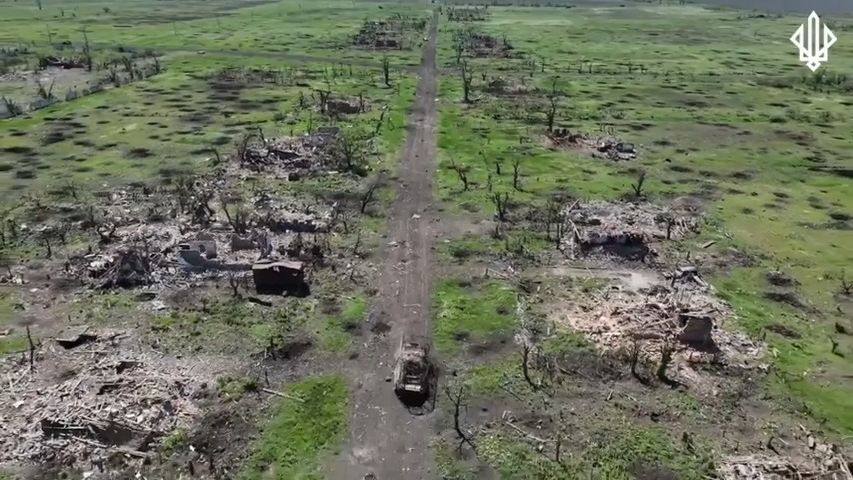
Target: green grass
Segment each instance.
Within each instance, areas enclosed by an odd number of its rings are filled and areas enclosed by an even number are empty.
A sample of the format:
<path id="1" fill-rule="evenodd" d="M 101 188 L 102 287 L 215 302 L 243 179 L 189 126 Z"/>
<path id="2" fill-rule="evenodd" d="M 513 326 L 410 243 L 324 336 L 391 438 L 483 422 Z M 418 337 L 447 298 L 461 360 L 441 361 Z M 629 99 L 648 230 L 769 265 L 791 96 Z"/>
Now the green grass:
<path id="1" fill-rule="evenodd" d="M 186 444 L 189 440 L 187 429 L 180 427 L 178 427 L 168 434 L 161 442 L 161 448 L 166 452 L 174 452 L 178 449 Z"/>
<path id="2" fill-rule="evenodd" d="M 220 396 L 236 400 L 240 398 L 243 394 L 256 391 L 258 390 L 257 380 L 253 378 L 243 377 L 236 377 L 227 376 L 217 379 L 217 390 Z"/>
<path id="3" fill-rule="evenodd" d="M 302 400 L 284 399 L 265 428 L 261 437 L 252 447 L 252 452 L 239 477 L 242 480 L 278 479 L 283 480 L 302 480 L 322 478 L 317 470 L 318 462 L 322 455 L 331 451 L 345 432 L 347 395 L 346 383 L 342 378 L 334 376 L 309 378 L 290 385 L 286 389 L 286 393 Z"/>
<path id="4" fill-rule="evenodd" d="M 489 433 L 478 439 L 478 454 L 496 470 L 502 479 L 568 480 L 594 478 L 604 478 L 616 480 L 630 480 L 636 478 L 635 474 L 641 468 L 673 472 L 681 479 L 696 480 L 706 478 L 713 473 L 713 465 L 708 458 L 694 455 L 674 445 L 665 431 L 655 427 L 622 423 L 617 426 L 613 424 L 601 425 L 596 435 L 597 441 L 578 455 L 564 454 L 562 465 L 554 460 L 532 450 L 528 445 L 518 442 L 515 438 L 498 433 Z"/>
<path id="5" fill-rule="evenodd" d="M 456 280 L 443 280 L 436 285 L 434 293 L 435 312 L 433 337 L 435 346 L 440 353 L 455 353 L 467 341 L 474 342 L 487 340 L 496 335 L 505 335 L 511 332 L 515 323 L 516 296 L 514 290 L 506 283 L 498 280 L 480 281 L 470 284 Z"/>
<path id="6" fill-rule="evenodd" d="M 284 336 L 301 325 L 300 320 L 304 307 L 296 302 L 289 302 L 277 308 L 262 307 L 241 299 L 226 296 L 219 299 L 203 298 L 197 306 L 178 310 L 152 318 L 149 323 L 150 335 L 168 348 L 207 351 L 232 352 L 262 349 L 270 345 L 281 342 Z"/>
<path id="7" fill-rule="evenodd" d="M 367 298 L 363 294 L 359 294 L 346 299 L 339 313 L 334 315 L 318 315 L 317 320 L 313 325 L 313 332 L 318 341 L 318 345 L 324 350 L 338 353 L 346 351 L 352 345 L 352 335 L 351 331 L 363 322 L 368 306 Z"/>
<path id="8" fill-rule="evenodd" d="M 850 336 L 835 333 L 833 324 L 813 321 L 811 316 L 765 301 L 756 287 L 762 284 L 764 269 L 741 269 L 717 282 L 723 297 L 731 303 L 737 315 L 737 324 L 755 337 L 763 337 L 768 344 L 778 374 L 771 376 L 770 392 L 780 401 L 789 404 L 794 409 L 810 415 L 820 420 L 827 420 L 824 427 L 840 433 L 853 431 L 853 402 L 850 397 L 850 389 L 841 378 L 849 371 L 850 363 L 848 356 L 853 352 L 853 340 Z M 781 325 L 798 334 L 800 338 L 791 339 L 766 330 L 770 325 Z M 839 342 L 838 350 L 843 356 L 831 354 L 831 337 Z"/>

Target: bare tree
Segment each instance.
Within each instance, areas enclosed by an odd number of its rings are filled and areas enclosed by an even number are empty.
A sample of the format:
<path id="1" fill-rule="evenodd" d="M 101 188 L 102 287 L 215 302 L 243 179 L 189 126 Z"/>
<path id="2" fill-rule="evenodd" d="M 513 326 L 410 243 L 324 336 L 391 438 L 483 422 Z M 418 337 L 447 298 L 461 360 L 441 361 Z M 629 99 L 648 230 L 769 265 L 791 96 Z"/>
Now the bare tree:
<path id="1" fill-rule="evenodd" d="M 50 86 L 46 89 L 40 79 L 37 78 L 36 81 L 37 93 L 39 97 L 45 100 L 51 101 L 55 98 L 52 93 L 53 87 L 54 89 L 55 80 L 51 81 Z"/>
<path id="2" fill-rule="evenodd" d="M 557 89 L 557 82 L 558 78 L 554 77 L 552 80 L 552 87 L 551 92 L 548 96 L 549 104 L 548 109 L 546 112 L 546 116 L 548 131 L 549 133 L 553 131 L 556 115 L 558 107 L 558 103 L 559 95 Z"/>
<path id="3" fill-rule="evenodd" d="M 529 371 L 530 355 L 533 349 L 532 342 L 525 338 L 521 343 L 522 350 L 521 353 L 521 364 L 523 376 L 525 380 L 533 390 L 538 390 L 541 388 L 541 384 L 533 381 Z"/>
<path id="4" fill-rule="evenodd" d="M 241 299 L 242 297 L 239 291 L 240 283 L 240 279 L 236 272 L 228 272 L 228 282 L 231 289 L 232 295 L 235 299 Z"/>
<path id="5" fill-rule="evenodd" d="M 513 160 L 512 166 L 513 170 L 513 189 L 520 191 L 521 189 L 519 185 L 520 165 L 520 159 L 517 155 Z"/>
<path id="6" fill-rule="evenodd" d="M 646 177 L 646 171 L 641 171 L 638 176 L 636 183 L 631 185 L 633 191 L 636 198 L 641 198 L 643 195 L 643 190 L 644 184 Z"/>
<path id="7" fill-rule="evenodd" d="M 20 105 L 10 98 L 3 96 L 0 99 L 4 105 L 6 110 L 12 117 L 21 115 L 23 113 L 23 109 Z"/>
<path id="8" fill-rule="evenodd" d="M 319 95 L 320 107 L 320 112 L 324 114 L 327 112 L 327 103 L 329 98 L 331 94 L 331 90 L 324 90 L 318 89 L 314 91 Z"/>
<path id="9" fill-rule="evenodd" d="M 244 234 L 248 231 L 250 220 L 250 214 L 244 206 L 239 204 L 231 208 L 230 203 L 226 196 L 223 194 L 220 198 L 220 204 L 228 222 L 237 234 Z"/>
<path id="10" fill-rule="evenodd" d="M 495 192 L 491 197 L 493 203 L 496 209 L 496 215 L 501 222 L 506 221 L 506 217 L 508 209 L 509 198 L 509 194 L 505 191 L 503 194 Z"/>
<path id="11" fill-rule="evenodd" d="M 839 282 L 839 293 L 843 295 L 848 296 L 853 292 L 853 281 L 852 281 L 846 277 L 846 271 L 842 270 L 837 277 Z"/>
<path id="12" fill-rule="evenodd" d="M 382 67 L 384 79 L 384 82 L 387 87 L 391 87 L 390 80 L 390 62 L 386 54 L 382 59 Z"/>
<path id="13" fill-rule="evenodd" d="M 28 348 L 29 354 L 29 367 L 31 373 L 34 369 L 35 345 L 35 344 L 32 338 L 29 325 L 26 325 L 26 334 L 28 342 L 29 350 Z"/>
<path id="14" fill-rule="evenodd" d="M 451 155 L 451 164 L 450 168 L 455 171 L 463 185 L 463 191 L 469 191 L 469 180 L 467 174 L 469 172 L 469 168 L 466 166 L 460 166 L 456 164 L 454 159 Z"/>
<path id="15" fill-rule="evenodd" d="M 370 202 L 373 200 L 375 192 L 379 185 L 379 181 L 380 180 L 376 179 L 370 183 L 367 188 L 362 194 L 360 198 L 360 213 L 364 214 Z"/>
<path id="16" fill-rule="evenodd" d="M 373 134 L 374 137 L 378 136 L 383 125 L 385 120 L 385 118 L 388 108 L 387 106 L 383 106 L 379 117 L 376 124 Z"/>
<path id="17" fill-rule="evenodd" d="M 460 417 L 463 409 L 467 408 L 466 400 L 467 394 L 467 386 L 463 383 L 454 389 L 449 384 L 446 388 L 445 392 L 448 398 L 451 402 L 453 406 L 454 416 L 454 428 L 460 440 L 458 448 L 460 451 L 464 444 L 468 444 L 474 451 L 476 448 L 472 436 L 462 428 Z"/>
<path id="18" fill-rule="evenodd" d="M 461 63 L 461 71 L 460 69 L 462 83 L 463 87 L 463 100 L 466 104 L 471 102 L 470 98 L 471 88 L 473 77 L 473 73 L 468 66 L 467 60 Z"/>
<path id="19" fill-rule="evenodd" d="M 91 72 L 93 67 L 93 61 L 91 53 L 91 50 L 88 37 L 87 32 L 84 25 L 82 32 L 84 40 L 83 53 L 85 59 L 87 71 Z"/>

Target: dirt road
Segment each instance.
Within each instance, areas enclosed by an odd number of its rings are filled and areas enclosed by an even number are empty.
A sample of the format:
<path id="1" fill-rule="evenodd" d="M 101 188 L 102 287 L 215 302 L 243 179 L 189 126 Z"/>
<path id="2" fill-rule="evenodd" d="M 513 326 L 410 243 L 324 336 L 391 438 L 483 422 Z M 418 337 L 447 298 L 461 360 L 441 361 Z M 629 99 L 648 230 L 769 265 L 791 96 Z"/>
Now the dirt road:
<path id="1" fill-rule="evenodd" d="M 435 59 L 437 19 L 434 15 L 430 28 L 429 39 L 424 46 L 416 97 L 407 121 L 407 136 L 398 173 L 396 195 L 389 220 L 386 251 L 372 316 L 391 326 L 385 335 L 373 335 L 362 349 L 352 373 L 356 376 L 350 424 L 350 437 L 340 456 L 331 467 L 328 478 L 347 480 L 361 479 L 370 472 L 379 480 L 407 479 L 418 480 L 432 477 L 431 458 L 428 447 L 432 430 L 430 415 L 413 416 L 394 395 L 392 384 L 386 380 L 391 376 L 395 351 L 403 334 L 427 335 L 429 331 L 430 275 L 432 233 L 430 229 L 431 219 L 432 181 L 436 160 L 436 63 Z"/>

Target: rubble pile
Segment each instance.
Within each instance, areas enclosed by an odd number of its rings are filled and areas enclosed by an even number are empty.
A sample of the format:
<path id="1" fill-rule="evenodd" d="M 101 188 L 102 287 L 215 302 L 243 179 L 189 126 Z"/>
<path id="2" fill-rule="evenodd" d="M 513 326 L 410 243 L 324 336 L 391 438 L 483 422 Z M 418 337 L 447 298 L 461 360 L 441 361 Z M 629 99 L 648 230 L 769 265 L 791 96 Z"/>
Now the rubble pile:
<path id="1" fill-rule="evenodd" d="M 289 178 L 291 172 L 314 171 L 321 169 L 326 163 L 329 152 L 338 136 L 339 130 L 335 127 L 324 127 L 319 129 L 314 133 L 291 137 L 284 137 L 273 139 L 247 138 L 238 150 L 236 155 L 240 166 L 255 171 L 275 169 L 280 170 L 283 178 Z"/>
<path id="2" fill-rule="evenodd" d="M 618 351 L 628 351 L 635 344 L 640 345 L 642 357 L 652 362 L 659 361 L 663 344 L 676 344 L 683 360 L 690 364 L 725 364 L 748 368 L 756 367 L 755 361 L 760 355 L 762 347 L 744 335 L 726 331 L 720 327 L 724 320 L 733 314 L 726 305 L 714 297 L 709 286 L 684 285 L 682 280 L 673 286 L 657 285 L 637 291 L 607 291 L 603 295 L 582 297 L 565 318 L 573 329 L 584 334 L 603 350 Z"/>
<path id="3" fill-rule="evenodd" d="M 476 32 L 467 32 L 464 38 L 464 51 L 475 57 L 509 57 L 512 55 L 514 48 L 506 39 L 500 40 L 493 36 L 487 34 Z"/>
<path id="4" fill-rule="evenodd" d="M 563 210 L 562 214 L 571 225 L 571 234 L 563 240 L 572 255 L 596 253 L 610 254 L 633 260 L 644 260 L 647 256 L 656 254 L 649 244 L 662 240 L 677 240 L 694 234 L 700 230 L 701 218 L 698 211 L 690 206 L 683 208 L 673 206 L 669 208 L 648 202 L 620 203 L 601 201 L 592 201 L 584 203 L 575 202 Z"/>
<path id="5" fill-rule="evenodd" d="M 369 108 L 369 105 L 362 99 L 342 99 L 330 99 L 326 101 L 325 108 L 326 112 L 332 115 L 349 114 L 354 114 L 366 112 Z"/>
<path id="6" fill-rule="evenodd" d="M 398 14 L 387 18 L 376 21 L 367 19 L 353 38 L 353 45 L 376 49 L 401 49 L 410 47 L 405 40 L 405 32 L 420 33 L 426 28 L 427 20 L 424 18 L 409 17 Z"/>
<path id="7" fill-rule="evenodd" d="M 237 234 L 233 226 L 213 218 L 207 225 L 191 224 L 183 217 L 164 216 L 160 222 L 145 221 L 134 199 L 136 194 L 121 192 L 109 195 L 105 200 L 113 202 L 100 213 L 113 224 L 121 223 L 122 227 L 112 228 L 108 243 L 101 243 L 97 251 L 70 258 L 65 268 L 65 273 L 84 280 L 94 288 L 133 288 L 143 286 L 156 286 L 164 288 L 187 287 L 198 281 L 220 277 L 231 272 L 250 272 L 257 262 L 293 260 L 312 262 L 320 258 L 328 240 L 320 237 L 328 232 L 333 208 L 328 211 L 319 211 L 313 206 L 284 201 L 268 193 L 259 193 L 247 200 L 253 206 L 251 218 L 246 221 L 246 232 Z M 298 290 L 303 285 L 293 285 Z"/>
<path id="8" fill-rule="evenodd" d="M 558 128 L 548 134 L 548 138 L 553 148 L 574 149 L 578 149 L 586 151 L 595 156 L 607 158 L 616 161 L 625 161 L 635 159 L 637 156 L 636 146 L 631 143 L 622 142 L 621 140 L 606 136 L 596 137 L 580 132 L 571 132 L 570 130 L 562 128 Z"/>
<path id="9" fill-rule="evenodd" d="M 219 367 L 210 359 L 190 365 L 187 361 L 139 351 L 126 333 L 119 331 L 90 332 L 85 329 L 68 339 L 45 340 L 36 354 L 35 372 L 15 357 L 0 358 L 0 370 L 9 383 L 0 392 L 0 403 L 11 407 L 0 411 L 0 424 L 4 433 L 0 437 L 0 463 L 13 461 L 52 462 L 88 470 L 103 468 L 113 454 L 144 458 L 156 447 L 158 441 L 178 427 L 188 427 L 199 412 L 196 402 L 208 395 L 208 385 L 212 385 Z"/>
<path id="10" fill-rule="evenodd" d="M 784 457 L 759 454 L 729 457 L 718 467 L 717 472 L 721 480 L 782 480 L 807 478 L 833 480 L 853 480 L 853 476 L 845 459 L 831 450 L 822 455 L 818 455 L 800 462 L 796 462 L 789 458 Z"/>
<path id="11" fill-rule="evenodd" d="M 717 474 L 721 480 L 774 480 L 799 479 L 853 480 L 853 473 L 851 473 L 851 462 L 836 445 L 822 442 L 803 425 L 799 425 L 799 431 L 793 431 L 792 440 L 781 445 L 782 450 L 777 450 L 772 446 L 773 438 L 768 443 L 776 455 L 760 453 L 748 455 L 738 455 L 725 457 L 717 466 Z"/>
<path id="12" fill-rule="evenodd" d="M 520 83 L 515 82 L 513 78 L 507 78 L 499 76 L 491 79 L 486 85 L 485 90 L 489 93 L 496 96 L 503 95 L 513 96 L 530 94 L 533 90 L 532 88 Z"/>

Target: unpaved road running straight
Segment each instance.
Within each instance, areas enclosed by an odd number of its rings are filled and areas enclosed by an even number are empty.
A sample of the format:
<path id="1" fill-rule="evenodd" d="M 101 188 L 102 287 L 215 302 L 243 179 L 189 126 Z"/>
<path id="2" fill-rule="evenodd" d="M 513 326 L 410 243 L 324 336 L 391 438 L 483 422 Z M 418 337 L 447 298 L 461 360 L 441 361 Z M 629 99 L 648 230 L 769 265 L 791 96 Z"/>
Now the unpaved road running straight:
<path id="1" fill-rule="evenodd" d="M 363 347 L 351 373 L 355 389 L 351 407 L 350 436 L 340 455 L 330 467 L 327 478 L 345 480 L 360 480 L 370 473 L 378 480 L 419 480 L 433 477 L 429 444 L 432 431 L 431 415 L 415 416 L 394 395 L 392 384 L 386 380 L 392 375 L 394 356 L 402 335 L 429 335 L 430 278 L 431 263 L 432 183 L 436 160 L 436 41 L 438 16 L 434 13 L 427 41 L 424 45 L 415 100 L 407 119 L 407 136 L 397 177 L 396 195 L 390 214 L 381 276 L 378 280 L 378 293 L 373 306 L 373 321 L 381 321 L 391 328 L 383 335 L 373 335 Z"/>

